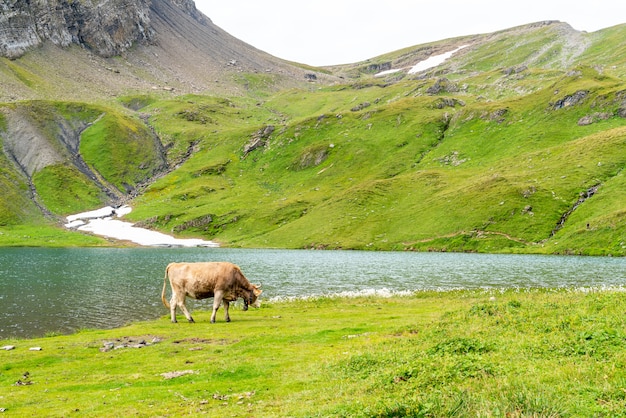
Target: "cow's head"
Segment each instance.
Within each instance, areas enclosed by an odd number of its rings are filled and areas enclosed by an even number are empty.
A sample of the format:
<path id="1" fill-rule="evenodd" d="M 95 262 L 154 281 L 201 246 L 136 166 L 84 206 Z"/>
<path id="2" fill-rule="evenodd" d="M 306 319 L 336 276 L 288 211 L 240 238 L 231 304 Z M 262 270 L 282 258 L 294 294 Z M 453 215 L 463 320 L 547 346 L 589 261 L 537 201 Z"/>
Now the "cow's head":
<path id="1" fill-rule="evenodd" d="M 259 309 L 260 305 L 260 301 L 257 300 L 259 295 L 263 292 L 260 288 L 260 285 L 252 285 L 252 290 L 249 291 L 247 296 L 245 297 L 244 298 L 244 303 L 243 310 L 245 311 L 247 310 L 249 305 Z"/>

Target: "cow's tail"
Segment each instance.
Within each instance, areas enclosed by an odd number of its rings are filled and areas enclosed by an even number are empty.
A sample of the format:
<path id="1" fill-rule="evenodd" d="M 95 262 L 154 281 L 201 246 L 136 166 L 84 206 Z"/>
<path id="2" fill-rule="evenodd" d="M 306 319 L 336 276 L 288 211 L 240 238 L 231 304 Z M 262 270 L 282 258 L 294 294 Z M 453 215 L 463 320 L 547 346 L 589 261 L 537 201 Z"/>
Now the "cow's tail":
<path id="1" fill-rule="evenodd" d="M 170 306 L 170 305 L 166 299 L 165 296 L 167 284 L 168 276 L 169 265 L 168 265 L 165 271 L 164 283 L 161 296 L 162 301 L 166 308 L 167 307 L 169 310 Z"/>

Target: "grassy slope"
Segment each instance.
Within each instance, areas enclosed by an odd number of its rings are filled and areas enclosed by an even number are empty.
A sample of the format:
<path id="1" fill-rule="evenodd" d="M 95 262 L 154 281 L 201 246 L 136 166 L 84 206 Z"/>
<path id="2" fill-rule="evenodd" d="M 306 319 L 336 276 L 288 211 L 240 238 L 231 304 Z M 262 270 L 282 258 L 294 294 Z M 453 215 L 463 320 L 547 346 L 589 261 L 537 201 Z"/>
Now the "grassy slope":
<path id="1" fill-rule="evenodd" d="M 16 171 L 12 163 L 7 159 L 5 153 L 0 153 L 0 183 L 3 195 L 0 201 L 0 244 L 4 246 L 80 246 L 105 245 L 107 241 L 92 236 L 75 233 L 70 233 L 60 228 L 58 223 L 43 216 L 42 212 L 28 196 L 30 195 L 29 186 L 24 176 Z M 56 204 L 63 200 L 64 194 L 60 192 L 71 188 L 66 180 L 68 173 L 64 170 L 58 171 L 58 167 L 52 166 L 46 170 L 52 170 L 54 175 L 50 176 L 40 172 L 34 182 L 41 184 L 40 195 L 49 209 L 56 213 Z M 72 198 L 73 205 L 85 205 L 85 190 L 92 190 L 93 186 L 89 183 L 84 182 L 78 192 L 80 199 Z M 50 184 L 48 179 L 53 179 L 58 175 L 64 178 L 62 187 L 55 183 Z M 4 116 L 0 113 L 0 129 L 6 129 Z M 72 107 L 72 104 L 61 104 L 61 111 L 67 107 Z M 52 188 L 48 193 L 45 188 Z M 93 206 L 94 202 L 89 203 Z"/>
<path id="2" fill-rule="evenodd" d="M 532 291 L 423 293 L 411 297 L 339 299 L 265 303 L 260 310 L 232 311 L 233 323 L 224 323 L 221 311 L 216 324 L 209 324 L 210 312 L 195 312 L 196 324 L 171 324 L 165 316 L 157 321 L 140 323 L 114 330 L 86 330 L 73 335 L 24 340 L 0 341 L 0 345 L 16 345 L 15 351 L 0 351 L 0 385 L 3 389 L 0 404 L 10 415 L 65 416 L 77 412 L 84 416 L 112 416 L 121 413 L 138 416 L 290 416 L 298 417 L 335 416 L 619 416 L 626 408 L 624 296 L 619 292 Z M 102 353 L 105 342 L 150 342 L 156 337 L 161 341 L 145 348 L 123 348 Z M 166 380 L 162 373 L 190 371 L 187 375 Z M 27 350 L 38 345 L 42 351 Z"/>
<path id="3" fill-rule="evenodd" d="M 138 184 L 151 177 L 162 168 L 163 164 L 157 142 L 149 128 L 137 118 L 113 108 L 108 108 L 102 118 L 85 130 L 81 137 L 80 151 L 89 165 L 120 192 L 128 192 L 135 189 Z"/>
<path id="4" fill-rule="evenodd" d="M 268 99 L 261 110 L 242 107 L 232 115 L 244 122 L 212 132 L 196 120 L 166 120 L 162 113 L 152 121 L 164 137 L 199 139 L 199 152 L 178 170 L 154 184 L 137 202 L 136 220 L 152 213 L 157 226 L 172 230 L 210 213 L 214 223 L 188 231 L 225 241 L 230 245 L 290 247 L 316 246 L 329 247 L 394 249 L 431 249 L 498 251 L 505 249 L 517 251 L 583 251 L 591 245 L 597 253 L 624 254 L 620 238 L 624 229 L 618 222 L 608 222 L 606 233 L 590 232 L 572 248 L 555 245 L 550 237 L 561 216 L 573 206 L 582 191 L 601 184 L 594 201 L 612 201 L 611 214 L 603 213 L 612 220 L 623 209 L 615 192 L 626 157 L 624 153 L 624 119 L 613 116 L 584 127 L 576 124 L 582 116 L 600 112 L 613 112 L 621 82 L 584 67 L 585 76 L 563 76 L 551 85 L 523 97 L 506 98 L 495 103 L 463 93 L 430 96 L 422 94 L 433 82 L 416 87 L 410 80 L 387 87 L 332 88 L 314 92 L 292 91 Z M 277 125 L 267 145 L 243 158 L 243 144 L 265 124 Z M 590 91 L 588 99 L 574 107 L 553 110 L 550 104 L 580 90 Z M 201 113 L 203 104 L 180 100 L 187 114 Z M 439 109 L 442 98 L 462 100 L 465 104 Z M 350 110 L 363 102 L 371 105 L 355 112 Z M 592 216 L 586 223 L 596 223 Z"/>
<path id="5" fill-rule="evenodd" d="M 251 98 L 226 99 L 207 96 L 183 96 L 171 100 L 141 95 L 120 98 L 122 104 L 150 117 L 149 122 L 167 151 L 167 159 L 176 169 L 153 183 L 133 204 L 136 208 L 129 218 L 165 231 L 214 239 L 233 246 L 351 248 L 475 251 L 520 251 L 625 255 L 622 193 L 626 120 L 616 113 L 626 106 L 620 53 L 624 25 L 575 39 L 572 45 L 560 24 L 537 28 L 518 28 L 492 36 L 489 41 L 469 48 L 448 64 L 421 78 L 393 76 L 394 83 L 365 74 L 351 84 L 267 94 L 265 75 L 239 75 Z M 140 119 L 112 104 L 103 109 L 105 115 L 86 131 L 80 148 L 87 163 L 118 189 L 126 190 L 152 175 L 159 166 L 150 130 L 142 126 Z M 474 42 L 481 37 L 467 37 L 399 51 L 380 58 L 398 62 L 446 47 Z M 70 186 L 57 195 L 47 193 L 51 208 L 61 214 L 60 202 L 79 201 L 92 207 L 91 192 L 77 200 Z M 276 127 L 264 146 L 244 157 L 243 148 L 258 131 L 269 125 Z M 576 205 L 581 194 L 598 185 L 597 193 L 569 215 L 562 229 L 555 231 L 562 217 Z M 574 58 L 572 46 L 582 40 L 591 44 L 573 67 L 562 68 Z M 586 92 L 586 98 L 572 105 L 557 109 L 553 104 L 579 92 Z M 443 91 L 432 95 L 428 89 L 437 86 L 442 75 L 447 78 Z M 50 173 L 46 184 L 52 192 L 59 173 Z M 593 124 L 579 127 L 581 117 L 593 118 Z"/>
<path id="6" fill-rule="evenodd" d="M 12 224 L 33 222 L 37 217 L 38 210 L 32 201 L 27 197 L 28 185 L 24 181 L 15 171 L 11 169 L 11 165 L 4 154 L 0 154 L 0 185 L 3 191 L 3 197 L 0 201 L 0 226 Z"/>
<path id="7" fill-rule="evenodd" d="M 139 118 L 118 105 L 103 105 L 77 103 L 34 101 L 20 103 L 13 106 L 22 110 L 27 123 L 35 125 L 39 133 L 45 136 L 49 147 L 67 158 L 66 162 L 49 165 L 32 174 L 31 182 L 37 193 L 39 203 L 54 215 L 62 216 L 93 209 L 109 203 L 112 195 L 122 196 L 142 183 L 163 168 L 164 161 L 153 133 Z M 28 198 L 29 192 L 28 180 L 17 172 L 13 164 L 2 153 L 0 161 L 1 180 L 7 191 L 0 203 L 1 245 L 96 245 L 111 244 L 104 240 L 59 229 L 62 219 L 56 220 L 44 216 L 39 208 Z M 77 156 L 72 156 L 65 143 L 69 131 L 81 132 L 80 157 L 92 172 L 85 173 L 85 167 L 76 164 Z M 2 119 L 1 129 L 6 129 L 6 120 Z M 41 234 L 36 233 L 38 228 L 42 228 Z"/>
<path id="8" fill-rule="evenodd" d="M 107 246 L 120 245 L 120 243 L 98 237 L 92 235 L 69 231 L 61 227 L 59 223 L 43 220 L 36 220 L 26 224 L 0 226 L 0 245 L 7 247 L 78 247 Z"/>

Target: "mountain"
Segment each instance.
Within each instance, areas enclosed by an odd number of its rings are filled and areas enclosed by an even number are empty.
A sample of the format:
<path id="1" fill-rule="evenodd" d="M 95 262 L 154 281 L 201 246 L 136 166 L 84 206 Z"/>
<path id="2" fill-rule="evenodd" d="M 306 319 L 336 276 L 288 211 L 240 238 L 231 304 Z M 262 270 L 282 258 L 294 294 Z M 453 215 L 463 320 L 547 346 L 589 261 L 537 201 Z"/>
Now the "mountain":
<path id="1" fill-rule="evenodd" d="M 261 51 L 229 35 L 196 9 L 192 0 L 123 0 L 72 2 L 48 0 L 34 3 L 20 2 L 4 2 L 0 9 L 0 56 L 8 58 L 0 64 L 0 75 L 3 81 L 0 87 L 0 101 L 42 98 L 80 100 L 113 97 L 132 91 L 164 91 L 177 93 L 245 94 L 247 82 L 245 74 L 259 74 L 270 87 L 278 89 L 302 86 L 311 71 L 293 65 Z"/>
<path id="2" fill-rule="evenodd" d="M 183 236 L 200 236 L 230 246 L 448 251 L 517 252 L 626 255 L 625 184 L 623 169 L 626 164 L 626 24 L 587 34 L 558 21 L 538 22 L 493 33 L 453 38 L 407 48 L 357 63 L 321 68 L 285 62 L 232 38 L 195 9 L 192 2 L 155 0 L 133 3 L 135 28 L 109 32 L 97 42 L 86 36 L 50 37 L 35 24 L 33 42 L 16 55 L 0 59 L 1 94 L 0 117 L 0 181 L 6 197 L 0 204 L 0 242 L 4 245 L 102 245 L 95 238 L 61 230 L 62 216 L 111 203 L 129 202 L 135 208 L 126 218 L 148 227 Z"/>

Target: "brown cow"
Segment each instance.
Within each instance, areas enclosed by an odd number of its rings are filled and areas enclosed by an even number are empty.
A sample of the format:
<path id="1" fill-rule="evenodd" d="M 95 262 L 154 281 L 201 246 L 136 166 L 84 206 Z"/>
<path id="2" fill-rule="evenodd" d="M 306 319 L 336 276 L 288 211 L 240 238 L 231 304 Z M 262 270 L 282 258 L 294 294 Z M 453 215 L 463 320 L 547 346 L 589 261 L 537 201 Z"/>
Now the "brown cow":
<path id="1" fill-rule="evenodd" d="M 185 304 L 186 296 L 196 299 L 202 299 L 214 297 L 213 310 L 210 322 L 215 323 L 217 311 L 222 301 L 224 305 L 226 322 L 230 322 L 229 311 L 229 304 L 241 296 L 244 300 L 244 310 L 247 310 L 248 304 L 253 305 L 262 291 L 259 286 L 251 284 L 243 274 L 238 266 L 227 262 L 200 262 L 198 263 L 170 263 L 166 268 L 162 293 L 162 301 L 166 307 L 170 308 L 172 322 L 176 323 L 176 306 L 180 308 L 189 322 L 194 322 Z M 169 305 L 165 297 L 167 283 L 169 277 L 172 294 Z"/>

